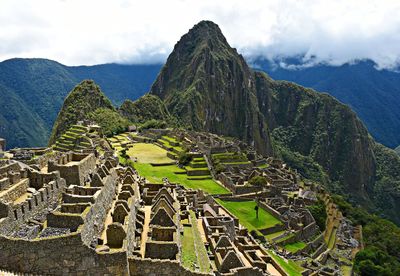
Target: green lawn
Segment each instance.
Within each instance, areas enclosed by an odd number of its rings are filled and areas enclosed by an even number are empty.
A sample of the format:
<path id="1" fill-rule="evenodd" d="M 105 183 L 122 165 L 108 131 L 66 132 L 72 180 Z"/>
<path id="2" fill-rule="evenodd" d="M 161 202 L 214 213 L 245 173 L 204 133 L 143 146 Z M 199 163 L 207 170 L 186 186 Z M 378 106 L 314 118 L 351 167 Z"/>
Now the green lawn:
<path id="1" fill-rule="evenodd" d="M 268 252 L 275 261 L 291 276 L 301 276 L 301 273 L 304 269 L 299 265 L 293 261 L 284 259 L 281 257 L 275 254 L 273 251 L 269 250 L 268 251 Z"/>
<path id="2" fill-rule="evenodd" d="M 216 183 L 213 179 L 199 180 L 189 180 L 187 174 L 176 174 L 173 172 L 185 172 L 181 169 L 175 165 L 157 166 L 152 166 L 151 164 L 141 163 L 139 162 L 134 164 L 135 169 L 138 171 L 140 175 L 144 177 L 153 183 L 162 183 L 162 178 L 167 177 L 172 183 L 179 183 L 187 188 L 197 189 L 201 189 L 206 192 L 210 194 L 221 194 L 230 193 L 227 189 L 220 185 Z"/>
<path id="3" fill-rule="evenodd" d="M 303 249 L 306 245 L 307 244 L 301 241 L 300 241 L 298 242 L 297 242 L 289 244 L 284 245 L 284 248 L 289 251 L 293 253 L 297 252 L 299 250 Z"/>
<path id="4" fill-rule="evenodd" d="M 156 145 L 147 143 L 134 143 L 132 147 L 127 151 L 127 154 L 131 157 L 136 157 L 139 163 L 165 163 L 171 162 L 175 161 L 171 159 L 167 156 L 167 151 L 160 147 Z"/>
<path id="5" fill-rule="evenodd" d="M 253 230 L 258 230 L 266 228 L 271 227 L 277 224 L 281 224 L 282 222 L 274 217 L 268 212 L 261 208 L 259 208 L 259 219 L 256 218 L 256 214 L 254 208 L 257 204 L 253 201 L 245 201 L 239 202 L 227 201 L 223 201 L 217 198 L 217 201 L 239 219 L 240 223 L 250 231 Z"/>
<path id="6" fill-rule="evenodd" d="M 193 211 L 189 211 L 191 219 L 195 245 L 196 251 L 197 249 L 198 264 L 201 272 L 205 272 L 206 273 L 210 272 L 210 262 L 206 249 L 202 240 L 200 232 L 198 228 L 197 221 L 195 214 Z"/>
<path id="7" fill-rule="evenodd" d="M 196 252 L 194 244 L 194 238 L 193 234 L 192 227 L 188 226 L 184 226 L 184 229 L 182 237 L 181 235 L 182 247 L 182 260 L 183 266 L 189 268 L 190 270 L 194 270 L 195 265 L 198 265 L 197 257 L 196 256 Z"/>

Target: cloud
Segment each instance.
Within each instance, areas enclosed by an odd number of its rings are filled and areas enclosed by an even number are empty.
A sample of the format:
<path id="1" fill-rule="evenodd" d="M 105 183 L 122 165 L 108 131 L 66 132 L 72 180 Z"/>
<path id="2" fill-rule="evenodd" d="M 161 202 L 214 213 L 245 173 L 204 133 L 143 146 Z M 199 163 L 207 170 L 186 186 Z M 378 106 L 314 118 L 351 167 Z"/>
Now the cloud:
<path id="1" fill-rule="evenodd" d="M 372 59 L 382 68 L 395 67 L 400 61 L 400 1 L 370 0 L 338 0 L 334 1 L 296 0 L 251 0 L 243 1 L 233 0 L 216 1 L 207 0 L 197 1 L 181 0 L 157 1 L 151 0 L 139 1 L 116 0 L 112 1 L 98 0 L 0 0 L 0 60 L 16 57 L 39 57 L 53 59 L 68 65 L 95 64 L 111 62 L 126 63 L 163 63 L 175 44 L 194 24 L 204 19 L 212 20 L 219 25 L 232 46 L 237 48 L 239 52 L 251 59 L 260 55 L 272 59 L 302 55 L 305 63 L 315 63 L 322 62 L 337 65 L 357 59 Z"/>

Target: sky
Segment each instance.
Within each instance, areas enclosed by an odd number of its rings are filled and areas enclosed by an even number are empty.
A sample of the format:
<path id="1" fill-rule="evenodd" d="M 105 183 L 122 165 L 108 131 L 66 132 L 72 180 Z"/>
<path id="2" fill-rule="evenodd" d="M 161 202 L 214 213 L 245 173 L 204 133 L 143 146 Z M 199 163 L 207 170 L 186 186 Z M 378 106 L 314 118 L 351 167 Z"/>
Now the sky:
<path id="1" fill-rule="evenodd" d="M 379 68 L 394 68 L 400 64 L 400 0 L 326 0 L 248 0 L 244 1 L 228 0 L 151 0 L 139 1 L 117 0 L 0 0 L 0 61 L 15 57 L 46 58 L 55 60 L 67 65 L 89 65 L 114 62 L 133 64 L 164 63 L 175 43 L 195 24 L 202 20 L 211 20 L 218 24 L 230 44 L 249 60 L 260 56 L 270 59 L 280 59 L 293 56 L 301 56 L 305 64 L 325 63 L 335 65 L 339 65 L 361 59 L 371 59 L 377 63 Z"/>

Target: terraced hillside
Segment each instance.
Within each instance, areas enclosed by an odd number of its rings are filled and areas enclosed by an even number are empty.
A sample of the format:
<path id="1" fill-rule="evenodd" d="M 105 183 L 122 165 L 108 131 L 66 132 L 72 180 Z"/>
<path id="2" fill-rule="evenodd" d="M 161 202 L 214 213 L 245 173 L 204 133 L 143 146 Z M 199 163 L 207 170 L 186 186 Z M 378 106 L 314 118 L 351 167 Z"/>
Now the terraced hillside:
<path id="1" fill-rule="evenodd" d="M 95 145 L 93 140 L 98 134 L 94 132 L 90 133 L 90 128 L 85 126 L 79 125 L 74 125 L 65 132 L 61 137 L 57 139 L 53 149 L 60 151 L 77 151 L 91 148 Z"/>

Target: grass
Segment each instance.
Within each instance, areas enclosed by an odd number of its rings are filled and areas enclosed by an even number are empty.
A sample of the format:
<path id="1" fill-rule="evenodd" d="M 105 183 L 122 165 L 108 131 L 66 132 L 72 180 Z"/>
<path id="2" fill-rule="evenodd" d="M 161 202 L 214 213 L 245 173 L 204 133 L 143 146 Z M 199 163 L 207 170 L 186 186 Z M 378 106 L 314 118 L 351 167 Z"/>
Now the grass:
<path id="1" fill-rule="evenodd" d="M 162 136 L 163 139 L 168 141 L 171 142 L 175 143 L 179 143 L 178 140 L 172 137 L 168 136 Z"/>
<path id="2" fill-rule="evenodd" d="M 272 239 L 277 237 L 284 233 L 285 233 L 286 230 L 282 230 L 282 231 L 275 232 L 267 235 L 265 235 L 265 238 L 269 240 L 273 240 Z"/>
<path id="3" fill-rule="evenodd" d="M 127 154 L 131 157 L 136 157 L 138 162 L 143 163 L 164 163 L 173 162 L 173 160 L 168 157 L 167 156 L 167 151 L 164 149 L 158 146 L 153 144 L 143 143 L 135 143 L 127 152 Z"/>
<path id="4" fill-rule="evenodd" d="M 301 241 L 300 241 L 298 242 L 297 242 L 289 244 L 284 245 L 284 248 L 289 251 L 293 253 L 294 253 L 302 249 L 306 246 L 306 243 L 305 243 Z"/>
<path id="5" fill-rule="evenodd" d="M 268 252 L 275 261 L 291 276 L 299 276 L 303 275 L 301 273 L 304 269 L 299 265 L 293 261 L 284 259 L 281 257 L 275 254 L 273 251 L 269 250 L 268 251 Z"/>
<path id="6" fill-rule="evenodd" d="M 210 194 L 224 194 L 229 193 L 229 191 L 211 179 L 201 180 L 189 180 L 187 174 L 176 174 L 173 172 L 184 171 L 175 165 L 157 166 L 152 166 L 151 164 L 147 164 L 138 162 L 134 166 L 140 175 L 144 177 L 153 183 L 162 183 L 162 178 L 167 177 L 172 183 L 179 183 L 187 188 L 197 189 L 201 189 L 206 192 Z"/>
<path id="7" fill-rule="evenodd" d="M 279 243 L 287 240 L 291 238 L 296 234 L 293 233 L 291 233 L 275 241 L 275 243 Z"/>
<path id="8" fill-rule="evenodd" d="M 197 221 L 195 214 L 193 211 L 189 211 L 190 217 L 191 217 L 191 221 L 193 226 L 192 229 L 194 237 L 195 248 L 197 252 L 198 262 L 199 267 L 201 272 L 205 272 L 206 273 L 210 272 L 210 262 L 206 249 L 202 240 L 200 232 L 198 228 Z"/>
<path id="9" fill-rule="evenodd" d="M 191 226 L 184 226 L 183 233 L 181 237 L 182 245 L 182 260 L 183 266 L 193 270 L 198 264 L 195 247 L 194 242 L 194 237 L 193 233 L 192 228 Z"/>
<path id="10" fill-rule="evenodd" d="M 261 208 L 259 208 L 259 219 L 256 218 L 256 214 L 254 208 L 257 204 L 253 201 L 245 201 L 239 202 L 227 201 L 223 201 L 217 198 L 217 201 L 239 219 L 240 223 L 250 231 L 253 230 L 258 230 L 266 228 L 271 227 L 277 224 L 282 224 L 282 222 L 274 217 L 268 212 Z"/>

